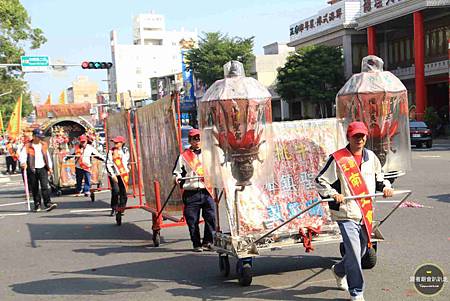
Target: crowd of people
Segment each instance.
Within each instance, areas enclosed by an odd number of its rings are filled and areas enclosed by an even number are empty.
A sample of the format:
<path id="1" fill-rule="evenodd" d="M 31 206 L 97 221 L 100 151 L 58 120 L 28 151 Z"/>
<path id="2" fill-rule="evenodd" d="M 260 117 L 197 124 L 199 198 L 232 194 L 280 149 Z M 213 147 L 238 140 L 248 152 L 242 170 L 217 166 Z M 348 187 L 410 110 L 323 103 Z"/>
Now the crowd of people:
<path id="1" fill-rule="evenodd" d="M 353 122 L 348 126 L 347 135 L 348 145 L 332 154 L 316 178 L 316 185 L 322 198 L 332 197 L 334 201 L 329 204 L 332 219 L 336 221 L 340 230 L 346 252 L 342 260 L 331 267 L 331 271 L 336 279 L 337 288 L 350 292 L 352 300 L 363 300 L 364 282 L 361 264 L 361 259 L 371 245 L 372 203 L 354 199 L 348 200 L 344 197 L 355 195 L 372 194 L 376 191 L 382 191 L 385 197 L 393 196 L 392 184 L 383 178 L 380 160 L 373 152 L 365 148 L 368 135 L 367 127 L 361 122 Z M 184 206 L 184 213 L 194 252 L 212 250 L 216 219 L 215 204 L 203 173 L 200 131 L 192 128 L 188 134 L 189 147 L 182 152 L 175 163 L 173 174 L 174 183 L 182 189 L 182 198 Z M 84 134 L 73 147 L 69 156 L 74 156 L 76 164 L 77 196 L 88 195 L 90 187 L 90 175 L 93 157 L 104 162 L 111 188 L 111 215 L 122 213 L 127 203 L 127 190 L 129 179 L 130 154 L 125 146 L 126 140 L 123 136 L 117 136 L 112 139 L 113 145 L 104 157 L 93 145 L 93 138 Z M 51 201 L 48 184 L 48 177 L 54 170 L 47 143 L 43 142 L 44 134 L 41 129 L 34 129 L 31 139 L 23 139 L 18 143 L 12 139 L 6 143 L 7 173 L 14 173 L 17 160 L 33 196 L 35 212 L 42 209 L 41 199 L 44 207 L 48 212 L 58 206 Z M 203 240 L 199 229 L 200 214 L 205 222 Z M 351 180 L 351 177 L 358 177 L 358 181 Z"/>

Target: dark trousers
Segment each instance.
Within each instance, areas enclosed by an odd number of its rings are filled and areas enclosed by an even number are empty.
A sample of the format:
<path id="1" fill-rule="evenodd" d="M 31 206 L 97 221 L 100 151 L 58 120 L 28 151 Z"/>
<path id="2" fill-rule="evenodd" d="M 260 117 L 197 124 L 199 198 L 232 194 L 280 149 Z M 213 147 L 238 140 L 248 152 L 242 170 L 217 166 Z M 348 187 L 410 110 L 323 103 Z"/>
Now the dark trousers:
<path id="1" fill-rule="evenodd" d="M 14 173 L 16 169 L 17 161 L 11 156 L 6 156 L 6 162 L 7 172 L 10 173 Z"/>
<path id="2" fill-rule="evenodd" d="M 115 182 L 109 175 L 109 179 L 111 186 L 111 208 L 115 209 L 118 207 L 122 207 L 120 208 L 126 207 L 127 199 L 127 192 L 123 181 L 121 177 L 122 176 L 117 176 L 117 182 Z M 120 203 L 119 201 L 120 198 Z"/>
<path id="3" fill-rule="evenodd" d="M 40 206 L 41 204 L 41 195 L 42 193 L 42 198 L 46 207 L 50 201 L 51 202 L 50 198 L 48 178 L 48 171 L 44 168 L 36 168 L 34 172 L 31 171 L 31 169 L 27 168 L 27 176 L 29 191 L 31 191 L 33 198 L 35 207 Z M 39 190 L 39 185 L 40 187 L 40 193 Z"/>
<path id="4" fill-rule="evenodd" d="M 90 172 L 84 170 L 79 168 L 76 168 L 76 186 L 77 192 L 81 193 L 81 192 L 85 193 L 89 193 L 90 191 L 90 176 L 91 176 Z M 82 185 L 83 179 L 84 177 L 84 186 L 82 190 Z"/>
<path id="5" fill-rule="evenodd" d="M 210 243 L 213 243 L 213 235 L 215 228 L 215 222 L 216 218 L 215 211 L 215 204 L 209 193 L 206 189 L 191 191 L 186 189 L 183 194 L 184 214 L 188 227 L 190 235 L 194 248 Z M 199 227 L 200 211 L 202 211 L 202 215 L 205 224 L 203 242 L 201 244 L 200 232 Z"/>

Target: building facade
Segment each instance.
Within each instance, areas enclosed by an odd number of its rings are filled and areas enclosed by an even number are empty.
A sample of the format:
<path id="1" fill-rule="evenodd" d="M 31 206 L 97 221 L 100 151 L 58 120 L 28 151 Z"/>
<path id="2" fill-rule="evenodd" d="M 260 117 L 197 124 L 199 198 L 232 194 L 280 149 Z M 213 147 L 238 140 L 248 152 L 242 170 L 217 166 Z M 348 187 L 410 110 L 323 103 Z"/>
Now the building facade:
<path id="1" fill-rule="evenodd" d="M 97 94 L 99 90 L 99 86 L 97 82 L 89 80 L 88 76 L 78 76 L 76 80 L 72 82 L 72 86 L 68 88 L 66 92 L 67 96 L 67 104 L 80 103 L 86 103 L 97 104 Z"/>
<path id="2" fill-rule="evenodd" d="M 272 96 L 272 116 L 275 121 L 286 120 L 290 119 L 290 106 L 286 101 L 282 100 L 275 90 L 278 71 L 277 69 L 284 66 L 289 55 L 291 53 L 296 50 L 292 47 L 288 47 L 286 43 L 280 43 L 276 42 L 263 47 L 264 51 L 264 55 L 259 55 L 255 56 L 250 73 L 250 75 L 256 79 L 268 89 Z"/>
<path id="3" fill-rule="evenodd" d="M 345 77 L 349 77 L 354 73 L 360 72 L 362 58 L 369 54 L 377 55 L 383 59 L 385 69 L 390 71 L 400 78 L 408 90 L 410 107 L 416 114 L 412 118 L 423 120 L 426 107 L 433 107 L 443 119 L 448 120 L 449 106 L 449 68 L 448 41 L 450 37 L 450 0 L 335 0 L 316 15 L 305 19 L 290 26 L 290 45 L 297 49 L 309 45 L 321 44 L 342 47 L 344 55 L 345 69 Z"/>
<path id="4" fill-rule="evenodd" d="M 181 48 L 189 44 L 195 45 L 197 42 L 197 32 L 191 32 L 183 30 L 179 31 L 167 31 L 165 28 L 165 21 L 164 16 L 153 13 L 141 14 L 135 17 L 133 23 L 133 44 L 119 44 L 117 34 L 113 29 L 110 36 L 113 67 L 109 71 L 108 77 L 109 83 L 109 92 L 111 97 L 111 101 L 117 101 L 119 105 L 128 107 L 131 97 L 135 100 L 147 99 L 152 97 L 152 89 L 151 85 L 152 79 L 181 74 L 182 70 L 182 57 Z"/>

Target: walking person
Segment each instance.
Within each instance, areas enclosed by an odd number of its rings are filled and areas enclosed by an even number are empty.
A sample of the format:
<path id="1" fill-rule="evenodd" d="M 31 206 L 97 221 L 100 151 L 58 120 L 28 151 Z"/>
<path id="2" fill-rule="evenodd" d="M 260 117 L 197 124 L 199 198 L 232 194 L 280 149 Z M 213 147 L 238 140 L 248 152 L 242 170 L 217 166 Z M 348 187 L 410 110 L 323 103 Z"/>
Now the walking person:
<path id="1" fill-rule="evenodd" d="M 106 160 L 106 167 L 111 187 L 111 217 L 116 213 L 124 214 L 122 209 L 126 207 L 127 199 L 127 192 L 129 176 L 129 161 L 130 155 L 127 149 L 124 145 L 126 140 L 123 136 L 118 136 L 110 140 L 115 144 L 108 152 Z"/>
<path id="2" fill-rule="evenodd" d="M 41 211 L 41 199 L 43 199 L 45 210 L 49 211 L 57 207 L 57 204 L 51 202 L 49 188 L 48 178 L 49 174 L 52 174 L 52 161 L 48 151 L 48 145 L 41 139 L 45 137 L 43 131 L 39 129 L 35 129 L 33 132 L 32 140 L 25 145 L 19 155 L 19 161 L 22 168 L 26 171 L 29 189 L 32 193 L 34 202 L 34 211 L 36 212 Z"/>
<path id="3" fill-rule="evenodd" d="M 344 200 L 344 197 L 366 194 L 372 194 L 376 191 L 382 191 L 385 197 L 393 196 L 393 190 L 389 181 L 384 179 L 380 161 L 374 153 L 364 147 L 366 143 L 368 134 L 367 128 L 363 122 L 353 122 L 348 125 L 347 133 L 348 145 L 332 154 L 324 167 L 315 180 L 322 198 L 332 197 L 334 201 L 329 203 L 330 210 L 332 219 L 337 222 L 340 229 L 345 250 L 345 255 L 340 262 L 332 266 L 331 271 L 335 278 L 339 289 L 348 290 L 351 296 L 351 300 L 363 300 L 364 281 L 361 263 L 361 259 L 371 245 L 372 221 L 373 211 L 371 198 L 352 200 Z"/>
<path id="4" fill-rule="evenodd" d="M 197 129 L 191 129 L 188 134 L 188 139 L 190 147 L 183 152 L 178 158 L 173 171 L 174 179 L 175 183 L 179 184 L 183 191 L 182 197 L 184 205 L 184 215 L 187 223 L 194 252 L 201 252 L 204 250 L 211 250 L 213 242 L 213 236 L 215 228 L 216 215 L 215 210 L 215 204 L 212 197 L 205 184 L 203 176 L 202 158 L 200 144 L 200 131 Z M 201 241 L 199 227 L 200 213 L 201 211 L 205 224 L 203 241 Z M 193 178 L 191 179 L 182 179 L 184 178 Z"/>
<path id="5" fill-rule="evenodd" d="M 18 146 L 15 142 L 15 139 L 11 138 L 9 138 L 6 144 L 6 150 L 7 150 L 5 159 L 6 161 L 7 173 L 10 175 L 14 174 L 16 170 L 17 163 L 18 157 L 17 150 L 18 152 Z"/>
<path id="6" fill-rule="evenodd" d="M 76 191 L 78 192 L 77 196 L 90 196 L 91 176 L 92 160 L 92 156 L 102 161 L 106 161 L 103 155 L 102 155 L 93 147 L 92 142 L 89 138 L 83 135 L 79 139 L 80 144 L 75 147 L 75 153 L 71 155 L 75 155 L 75 160 L 76 164 L 75 168 L 76 176 Z M 84 185 L 82 185 L 84 179 Z"/>

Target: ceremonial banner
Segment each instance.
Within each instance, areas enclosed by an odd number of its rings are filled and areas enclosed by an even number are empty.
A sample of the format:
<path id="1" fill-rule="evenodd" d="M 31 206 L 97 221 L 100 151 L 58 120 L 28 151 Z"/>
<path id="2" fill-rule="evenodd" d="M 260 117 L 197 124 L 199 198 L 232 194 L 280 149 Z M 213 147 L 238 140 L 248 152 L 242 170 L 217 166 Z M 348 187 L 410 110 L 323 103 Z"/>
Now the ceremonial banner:
<path id="1" fill-rule="evenodd" d="M 344 141 L 338 141 L 338 137 L 343 137 L 337 134 L 339 129 L 336 119 L 323 119 L 319 120 L 307 120 L 273 123 L 273 139 L 275 144 L 273 180 L 268 183 L 255 184 L 248 186 L 242 191 L 238 192 L 238 201 L 235 200 L 235 180 L 231 177 L 227 178 L 226 197 L 226 209 L 228 213 L 231 234 L 242 236 L 263 234 L 280 224 L 320 199 L 314 183 L 314 179 L 326 161 L 329 155 L 344 145 Z M 313 227 L 317 228 L 331 223 L 327 205 L 319 205 L 280 229 L 277 233 L 287 232 L 298 233 L 299 228 Z"/>
<path id="2" fill-rule="evenodd" d="M 2 112 L 0 109 L 0 133 L 2 133 L 3 135 L 4 130 L 3 119 Z"/>
<path id="3" fill-rule="evenodd" d="M 14 109 L 11 115 L 9 123 L 7 129 L 8 136 L 11 138 L 17 138 L 20 134 L 21 128 L 22 108 L 22 95 L 20 95 L 17 101 Z"/>
<path id="4" fill-rule="evenodd" d="M 155 195 L 153 182 L 157 180 L 160 184 L 161 201 L 164 202 L 168 196 L 173 185 L 172 170 L 179 155 L 179 151 L 177 139 L 177 132 L 175 124 L 175 113 L 174 104 L 170 97 L 166 97 L 137 110 L 139 125 L 142 166 L 142 170 L 146 201 L 149 206 L 155 208 Z M 170 201 L 164 211 L 181 211 L 182 207 L 181 196 L 178 189 L 175 189 Z"/>
<path id="5" fill-rule="evenodd" d="M 65 90 L 63 90 L 60 95 L 59 98 L 59 104 L 63 104 L 64 106 L 65 102 Z"/>

